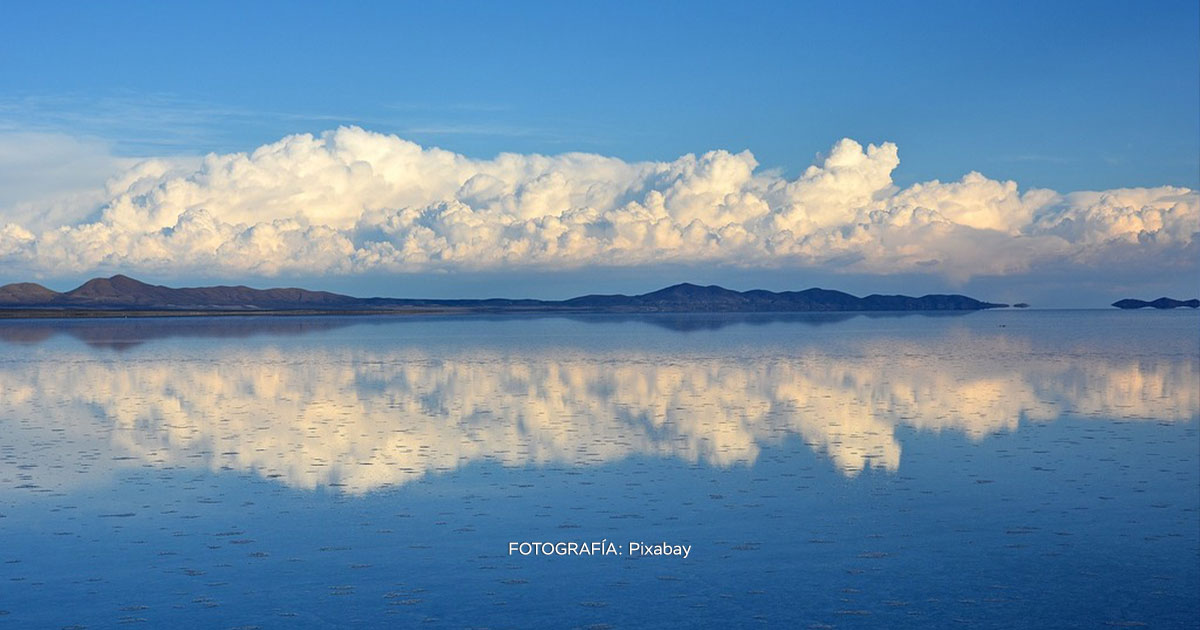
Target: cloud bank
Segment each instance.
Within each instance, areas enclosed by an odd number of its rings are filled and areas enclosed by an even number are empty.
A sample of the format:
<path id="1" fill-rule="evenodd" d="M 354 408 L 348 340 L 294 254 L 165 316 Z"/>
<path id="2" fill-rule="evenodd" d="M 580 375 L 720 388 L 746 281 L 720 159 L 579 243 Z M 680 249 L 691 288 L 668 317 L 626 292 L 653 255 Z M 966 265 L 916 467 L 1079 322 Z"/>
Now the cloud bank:
<path id="1" fill-rule="evenodd" d="M 630 162 L 594 154 L 571 153 L 556 156 L 505 154 L 483 161 L 350 126 L 318 135 L 293 135 L 248 153 L 210 154 L 198 162 L 151 159 L 126 168 L 106 183 L 101 203 L 71 211 L 55 205 L 53 216 L 71 220 L 46 222 L 25 202 L 0 208 L 0 264 L 42 275 L 117 269 L 132 272 L 256 275 L 547 269 L 656 264 L 709 264 L 761 268 L 815 267 L 874 274 L 921 272 L 962 281 L 974 276 L 1015 274 L 1063 264 L 1102 269 L 1137 267 L 1194 269 L 1200 254 L 1200 195 L 1190 189 L 1169 186 L 1066 193 L 1043 189 L 1020 190 L 1016 182 L 992 180 L 975 171 L 954 182 L 929 181 L 899 189 L 891 178 L 900 161 L 896 144 L 866 145 L 844 138 L 795 180 L 759 167 L 751 153 L 718 150 L 665 162 Z"/>

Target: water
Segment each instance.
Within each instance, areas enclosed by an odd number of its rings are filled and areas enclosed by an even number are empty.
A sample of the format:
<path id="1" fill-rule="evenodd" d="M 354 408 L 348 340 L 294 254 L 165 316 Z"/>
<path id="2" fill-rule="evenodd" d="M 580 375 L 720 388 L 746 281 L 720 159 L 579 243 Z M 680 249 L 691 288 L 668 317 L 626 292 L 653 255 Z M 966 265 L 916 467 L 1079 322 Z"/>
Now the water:
<path id="1" fill-rule="evenodd" d="M 273 628 L 378 627 L 605 628 L 758 627 L 1197 627 L 1200 608 L 1200 320 L 1194 312 L 1025 311 L 933 316 L 712 316 L 461 318 L 245 318 L 0 322 L 0 628 L 117 627 Z M 510 556 L 510 542 L 612 542 L 621 555 Z M 629 557 L 630 541 L 689 546 L 688 557 Z"/>

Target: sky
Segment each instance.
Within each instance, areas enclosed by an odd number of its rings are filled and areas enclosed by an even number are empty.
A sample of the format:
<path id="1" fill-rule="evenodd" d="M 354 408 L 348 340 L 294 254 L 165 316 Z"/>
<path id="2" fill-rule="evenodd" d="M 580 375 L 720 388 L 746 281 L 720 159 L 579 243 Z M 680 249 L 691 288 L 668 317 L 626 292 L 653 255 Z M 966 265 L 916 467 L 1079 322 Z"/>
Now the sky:
<path id="1" fill-rule="evenodd" d="M 963 292 L 982 299 L 1048 306 L 1102 306 L 1120 297 L 1195 296 L 1200 273 L 1200 10 L 1196 2 L 1156 2 L 670 3 L 203 3 L 13 3 L 0 24 L 0 283 L 33 280 L 62 291 L 94 276 L 120 273 L 175 286 L 217 283 L 302 286 L 361 295 L 558 298 L 593 292 L 643 292 L 681 281 L 781 290 L 821 286 L 861 293 Z"/>

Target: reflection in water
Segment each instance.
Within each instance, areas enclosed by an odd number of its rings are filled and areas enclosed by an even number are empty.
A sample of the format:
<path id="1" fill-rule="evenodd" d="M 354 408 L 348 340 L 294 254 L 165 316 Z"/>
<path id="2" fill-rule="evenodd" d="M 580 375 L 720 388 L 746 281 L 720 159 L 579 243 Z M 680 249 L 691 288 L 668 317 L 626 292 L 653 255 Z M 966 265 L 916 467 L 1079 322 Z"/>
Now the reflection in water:
<path id="1" fill-rule="evenodd" d="M 59 335 L 73 337 L 95 348 L 127 350 L 155 340 L 175 338 L 244 338 L 263 335 L 284 336 L 312 334 L 360 324 L 370 324 L 384 326 L 421 316 L 401 315 L 335 315 L 304 316 L 241 315 L 210 317 L 179 317 L 0 319 L 0 341 L 23 345 L 37 345 Z M 545 313 L 513 314 L 471 314 L 456 316 L 457 321 L 484 322 L 565 318 L 584 323 L 610 324 L 629 322 L 643 323 L 678 332 L 713 331 L 736 325 L 799 324 L 813 327 L 836 324 L 857 318 L 880 319 L 915 317 L 949 319 L 969 315 L 968 311 L 918 312 L 809 313 L 649 313 L 621 315 L 601 314 L 564 315 Z"/>
<path id="2" fill-rule="evenodd" d="M 156 317 L 0 320 L 0 340 L 13 344 L 34 345 L 44 342 L 57 335 L 66 335 L 79 340 L 92 347 L 121 351 L 130 349 L 153 340 L 173 338 L 243 338 L 264 335 L 301 335 L 326 331 L 348 326 L 355 322 L 354 318 L 327 316 L 252 316 L 217 317 Z"/>
<path id="3" fill-rule="evenodd" d="M 814 327 L 837 324 L 856 319 L 935 318 L 945 320 L 968 316 L 972 311 L 878 311 L 874 312 L 733 312 L 649 313 L 574 315 L 568 317 L 573 320 L 588 323 L 634 322 L 648 324 L 676 332 L 715 331 L 735 325 L 762 326 L 778 323 L 797 324 Z"/>
<path id="4" fill-rule="evenodd" d="M 926 431 L 958 431 L 977 441 L 994 432 L 1015 430 L 1022 420 L 1047 421 L 1068 415 L 1179 421 L 1200 415 L 1197 357 L 1092 356 L 1074 360 L 1032 351 L 1028 340 L 959 333 L 921 342 L 875 337 L 834 353 L 819 346 L 754 358 L 723 352 L 455 349 L 439 354 L 427 346 L 374 349 L 332 344 L 299 351 L 273 344 L 259 349 L 220 348 L 200 360 L 180 360 L 157 354 L 126 360 L 71 350 L 33 361 L 0 362 L 0 426 L 8 443 L 0 457 L 1 487 L 46 491 L 121 465 L 192 466 L 249 471 L 304 489 L 330 484 L 355 494 L 489 459 L 515 466 L 556 464 L 589 465 L 637 455 L 672 457 L 723 467 L 754 463 L 762 446 L 795 437 L 829 457 L 847 476 L 871 467 L 893 471 L 901 465 L 900 425 Z"/>

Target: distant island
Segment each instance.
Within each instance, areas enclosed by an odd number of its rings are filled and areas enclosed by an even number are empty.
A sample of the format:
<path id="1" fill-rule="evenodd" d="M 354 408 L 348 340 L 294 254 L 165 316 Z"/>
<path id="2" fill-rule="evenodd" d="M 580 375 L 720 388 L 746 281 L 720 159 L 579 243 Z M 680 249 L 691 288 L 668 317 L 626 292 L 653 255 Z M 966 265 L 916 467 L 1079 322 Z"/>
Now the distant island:
<path id="1" fill-rule="evenodd" d="M 1157 309 L 1169 309 L 1185 307 L 1192 308 L 1200 308 L 1200 299 L 1192 299 L 1184 301 L 1162 297 L 1152 301 L 1145 301 L 1131 298 L 1123 299 L 1113 303 L 1112 306 L 1122 309 L 1130 310 L 1150 307 Z"/>
<path id="2" fill-rule="evenodd" d="M 765 290 L 735 291 L 716 286 L 701 286 L 685 283 L 640 295 L 587 295 L 559 301 L 528 299 L 445 299 L 359 298 L 327 292 L 292 288 L 255 289 L 244 286 L 175 288 L 145 283 L 123 275 L 93 279 L 70 291 L 60 293 L 34 283 L 19 283 L 0 286 L 0 316 L 85 316 L 291 313 L 298 314 L 349 313 L 489 312 L 826 312 L 879 311 L 968 311 L 1008 307 L 959 295 L 934 294 L 917 297 L 898 295 L 871 295 L 861 298 L 840 291 L 812 288 L 801 291 L 774 292 Z"/>

